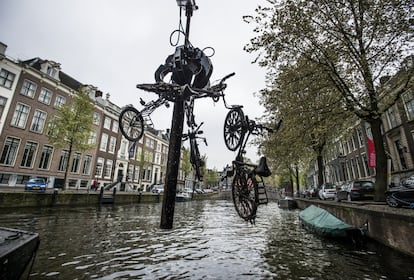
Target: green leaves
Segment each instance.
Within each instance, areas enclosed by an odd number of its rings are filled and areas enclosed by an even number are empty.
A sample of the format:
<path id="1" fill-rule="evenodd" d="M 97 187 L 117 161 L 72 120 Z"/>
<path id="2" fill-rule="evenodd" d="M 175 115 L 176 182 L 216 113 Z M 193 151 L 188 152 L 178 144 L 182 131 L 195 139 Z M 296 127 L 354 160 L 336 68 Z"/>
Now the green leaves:
<path id="1" fill-rule="evenodd" d="M 54 146 L 62 148 L 71 146 L 77 150 L 86 150 L 92 148 L 93 144 L 88 144 L 88 141 L 90 134 L 93 130 L 92 122 L 93 120 L 93 112 L 94 106 L 88 96 L 83 90 L 79 90 L 70 103 L 62 105 L 58 108 L 55 116 L 50 121 L 48 134 L 49 140 Z"/>

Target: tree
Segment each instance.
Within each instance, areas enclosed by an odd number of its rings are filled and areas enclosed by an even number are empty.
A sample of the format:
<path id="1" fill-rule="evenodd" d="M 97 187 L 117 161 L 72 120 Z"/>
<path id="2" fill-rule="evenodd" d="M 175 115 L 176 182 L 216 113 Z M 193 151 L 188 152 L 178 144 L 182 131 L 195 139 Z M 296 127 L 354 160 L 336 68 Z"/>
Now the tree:
<path id="1" fill-rule="evenodd" d="M 205 173 L 203 173 L 207 175 L 205 176 L 204 177 L 204 181 L 207 186 L 214 186 L 218 185 L 219 180 L 218 175 L 218 173 L 216 169 L 212 169 L 214 170 L 209 170 Z"/>
<path id="2" fill-rule="evenodd" d="M 250 52 L 260 52 L 257 60 L 261 66 L 268 67 L 270 73 L 277 75 L 280 67 L 294 64 L 303 57 L 315 64 L 329 77 L 329 82 L 339 91 L 348 110 L 370 125 L 375 147 L 376 188 L 375 201 L 383 200 L 387 182 L 386 177 L 386 156 L 381 131 L 381 115 L 392 106 L 407 89 L 408 83 L 413 75 L 413 62 L 403 65 L 404 58 L 412 54 L 413 19 L 412 14 L 414 4 L 412 0 L 268 0 L 270 7 L 258 7 L 256 17 L 245 17 L 246 21 L 257 23 L 255 30 L 257 35 L 245 49 Z M 387 87 L 381 87 L 381 78 L 394 75 L 402 66 L 407 68 L 406 75 L 400 79 L 400 83 L 389 85 L 394 87 L 394 91 L 388 91 Z"/>
<path id="3" fill-rule="evenodd" d="M 184 173 L 185 177 L 186 177 L 190 174 L 191 170 L 190 154 L 190 150 L 187 148 L 183 147 L 182 157 L 181 164 L 181 168 Z"/>
<path id="4" fill-rule="evenodd" d="M 344 127 L 347 127 L 351 114 L 345 109 L 339 93 L 328 81 L 328 77 L 318 69 L 317 65 L 304 59 L 300 59 L 296 65 L 282 67 L 278 76 L 273 82 L 273 86 L 269 89 L 261 91 L 261 100 L 268 113 L 277 112 L 277 118 L 283 119 L 283 124 L 280 131 L 273 137 L 268 140 L 265 146 L 268 154 L 275 161 L 281 163 L 282 168 L 287 168 L 295 171 L 291 174 L 295 174 L 299 166 L 308 166 L 309 162 L 316 157 L 318 165 L 318 187 L 324 182 L 323 172 L 324 168 L 322 155 L 325 148 L 331 140 L 338 137 Z M 299 180 L 298 176 L 294 176 L 297 182 Z"/>
<path id="5" fill-rule="evenodd" d="M 84 151 L 92 148 L 95 144 L 89 144 L 88 140 L 93 130 L 93 114 L 94 106 L 85 90 L 81 88 L 73 98 L 71 102 L 62 105 L 58 107 L 55 115 L 49 122 L 49 126 L 48 137 L 51 144 L 58 148 L 67 149 L 68 153 L 64 177 L 63 189 L 66 189 L 67 176 L 73 151 Z"/>

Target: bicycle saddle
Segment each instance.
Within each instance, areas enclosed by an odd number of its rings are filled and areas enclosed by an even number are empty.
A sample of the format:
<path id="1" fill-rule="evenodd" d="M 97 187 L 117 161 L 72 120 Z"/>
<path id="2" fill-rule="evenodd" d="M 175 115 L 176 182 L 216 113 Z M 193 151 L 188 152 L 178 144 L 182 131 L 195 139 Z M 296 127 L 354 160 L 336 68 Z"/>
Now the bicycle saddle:
<path id="1" fill-rule="evenodd" d="M 256 174 L 262 177 L 267 177 L 271 175 L 272 174 L 269 168 L 268 167 L 266 157 L 261 157 L 258 165 L 254 170 Z"/>
<path id="2" fill-rule="evenodd" d="M 156 82 L 164 82 L 163 80 L 168 73 L 172 73 L 171 79 L 180 86 L 187 84 L 195 88 L 203 88 L 209 84 L 209 79 L 213 71 L 213 67 L 210 59 L 205 55 L 203 51 L 197 48 L 182 46 L 178 46 L 175 50 L 174 54 L 168 56 L 164 64 L 159 66 L 155 73 L 155 78 Z"/>

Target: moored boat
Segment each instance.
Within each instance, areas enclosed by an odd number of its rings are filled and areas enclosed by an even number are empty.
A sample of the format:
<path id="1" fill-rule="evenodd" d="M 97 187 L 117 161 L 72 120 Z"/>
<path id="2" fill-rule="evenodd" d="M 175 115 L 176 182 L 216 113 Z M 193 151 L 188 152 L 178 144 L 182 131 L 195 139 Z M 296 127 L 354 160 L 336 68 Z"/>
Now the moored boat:
<path id="1" fill-rule="evenodd" d="M 318 234 L 324 237 L 349 240 L 355 243 L 361 243 L 363 240 L 363 231 L 360 229 L 346 223 L 330 213 L 324 209 L 317 207 L 313 205 L 310 205 L 299 213 L 299 217 L 303 227 L 310 231 Z"/>
<path id="2" fill-rule="evenodd" d="M 193 198 L 192 197 L 191 193 L 187 192 L 180 192 L 176 194 L 176 202 L 182 202 L 189 201 Z"/>
<path id="3" fill-rule="evenodd" d="M 289 197 L 285 197 L 284 199 L 279 199 L 278 202 L 278 207 L 282 209 L 295 209 L 297 208 L 297 204 L 295 200 L 293 198 Z"/>
<path id="4" fill-rule="evenodd" d="M 35 255 L 39 245 L 39 237 L 37 233 L 35 233 L 19 230 L 0 227 L 0 279 L 16 280 L 20 279 L 25 272 L 30 274 L 29 267 L 33 262 Z"/>

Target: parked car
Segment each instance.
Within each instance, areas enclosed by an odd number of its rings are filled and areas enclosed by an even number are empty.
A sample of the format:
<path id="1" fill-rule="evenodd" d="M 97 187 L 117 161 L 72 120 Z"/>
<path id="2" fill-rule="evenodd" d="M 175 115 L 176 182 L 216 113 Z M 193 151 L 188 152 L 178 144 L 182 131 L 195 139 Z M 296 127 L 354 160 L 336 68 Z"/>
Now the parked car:
<path id="1" fill-rule="evenodd" d="M 46 191 L 46 183 L 44 179 L 40 178 L 31 178 L 33 179 L 29 179 L 25 184 L 25 190 L 30 191 L 34 190 L 41 191 Z"/>
<path id="2" fill-rule="evenodd" d="M 405 187 L 414 187 L 414 175 L 411 176 L 402 182 L 402 185 Z"/>
<path id="3" fill-rule="evenodd" d="M 318 194 L 315 188 L 311 187 L 312 188 L 308 188 L 306 191 L 306 197 L 317 197 L 318 195 Z"/>
<path id="4" fill-rule="evenodd" d="M 158 185 L 154 185 L 152 189 L 152 193 L 163 193 L 164 191 L 164 184 L 160 184 Z"/>
<path id="5" fill-rule="evenodd" d="M 334 199 L 336 194 L 336 185 L 335 185 L 331 183 L 323 183 L 321 187 L 318 194 L 320 199 L 324 200 L 329 199 Z"/>
<path id="6" fill-rule="evenodd" d="M 414 187 L 400 186 L 392 188 L 385 192 L 385 196 L 387 204 L 392 207 L 396 207 L 407 206 L 414 208 Z"/>
<path id="7" fill-rule="evenodd" d="M 343 185 L 342 185 L 341 189 L 337 191 L 335 199 L 337 201 L 346 200 L 350 201 L 359 200 L 366 200 L 373 199 L 375 192 L 375 187 L 373 182 L 368 180 L 356 180 Z"/>

